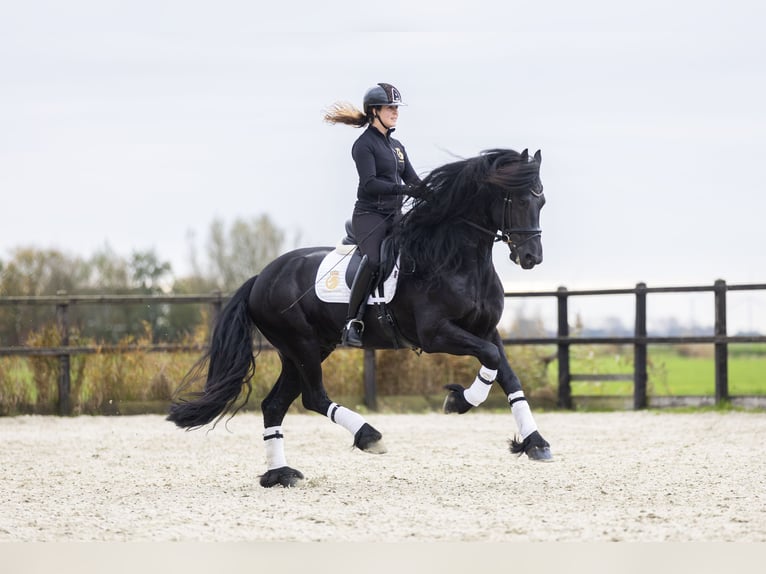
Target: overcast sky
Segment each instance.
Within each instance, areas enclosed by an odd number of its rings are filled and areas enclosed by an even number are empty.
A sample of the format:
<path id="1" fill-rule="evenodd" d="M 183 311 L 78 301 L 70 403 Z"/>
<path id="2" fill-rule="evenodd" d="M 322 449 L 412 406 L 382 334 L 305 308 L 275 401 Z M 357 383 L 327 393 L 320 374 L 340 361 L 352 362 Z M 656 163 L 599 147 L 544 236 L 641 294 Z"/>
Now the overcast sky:
<path id="1" fill-rule="evenodd" d="M 396 84 L 408 106 L 401 111 L 398 132 L 418 173 L 495 146 L 543 151 L 542 176 L 548 202 L 542 216 L 545 261 L 537 269 L 522 272 L 501 249 L 494 254 L 498 271 L 511 289 L 629 287 L 642 280 L 653 286 L 694 284 L 766 282 L 763 218 L 766 214 L 766 44 L 762 1 L 512 1 L 447 2 L 443 0 L 366 2 L 352 1 L 292 2 L 134 0 L 130 1 L 0 1 L 0 260 L 18 246 L 54 247 L 86 258 L 106 245 L 126 257 L 135 250 L 153 249 L 181 275 L 188 271 L 191 238 L 201 249 L 213 217 L 229 221 L 266 214 L 301 246 L 336 244 L 353 207 L 357 179 L 349 149 L 359 130 L 322 123 L 322 110 L 337 99 L 360 104 L 365 89 L 380 81 Z M 764 300 L 749 294 L 731 306 L 766 315 Z M 684 320 L 699 310 L 702 324 L 713 322 L 706 303 L 682 303 Z"/>

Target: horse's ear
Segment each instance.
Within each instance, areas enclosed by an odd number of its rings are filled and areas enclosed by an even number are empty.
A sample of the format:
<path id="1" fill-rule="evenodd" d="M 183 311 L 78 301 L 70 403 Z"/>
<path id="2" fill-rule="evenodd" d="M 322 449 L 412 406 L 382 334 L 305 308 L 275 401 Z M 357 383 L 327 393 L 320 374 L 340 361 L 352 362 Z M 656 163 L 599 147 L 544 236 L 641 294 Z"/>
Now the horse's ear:
<path id="1" fill-rule="evenodd" d="M 521 162 L 526 163 L 528 160 L 529 155 L 528 153 L 528 149 L 525 148 L 521 154 L 520 158 Z"/>
<path id="2" fill-rule="evenodd" d="M 541 164 L 541 152 L 539 149 L 535 152 L 534 157 L 535 161 L 539 164 Z"/>

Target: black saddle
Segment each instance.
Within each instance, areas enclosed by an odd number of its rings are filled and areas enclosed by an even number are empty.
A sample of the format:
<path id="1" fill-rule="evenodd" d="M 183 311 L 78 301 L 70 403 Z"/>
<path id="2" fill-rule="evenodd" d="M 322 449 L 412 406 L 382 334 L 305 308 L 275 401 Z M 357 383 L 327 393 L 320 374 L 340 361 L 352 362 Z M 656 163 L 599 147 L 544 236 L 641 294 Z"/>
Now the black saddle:
<path id="1" fill-rule="evenodd" d="M 393 271 L 398 253 L 398 249 L 392 236 L 390 235 L 382 240 L 380 251 L 380 260 L 381 262 L 377 285 L 381 290 L 382 295 L 382 285 L 384 281 Z M 361 261 L 362 256 L 358 248 L 354 253 L 350 261 L 347 269 L 345 278 L 348 285 L 351 286 L 356 273 Z M 341 242 L 344 245 L 358 245 L 354 234 L 351 220 L 347 220 L 345 224 L 345 229 L 346 235 Z"/>
<path id="2" fill-rule="evenodd" d="M 377 311 L 377 319 L 383 330 L 391 340 L 394 349 L 406 348 L 418 350 L 418 346 L 406 339 L 399 330 L 396 320 L 393 314 L 384 302 L 376 303 Z M 399 253 L 398 245 L 390 234 L 381 242 L 380 259 L 381 263 L 378 283 L 375 287 L 381 296 L 384 296 L 383 285 L 385 280 L 393 272 Z M 362 258 L 360 251 L 356 249 L 349 263 L 345 277 L 347 284 L 351 286 Z M 358 245 L 352 227 L 352 223 L 349 219 L 345 224 L 346 237 L 342 241 L 342 245 Z"/>

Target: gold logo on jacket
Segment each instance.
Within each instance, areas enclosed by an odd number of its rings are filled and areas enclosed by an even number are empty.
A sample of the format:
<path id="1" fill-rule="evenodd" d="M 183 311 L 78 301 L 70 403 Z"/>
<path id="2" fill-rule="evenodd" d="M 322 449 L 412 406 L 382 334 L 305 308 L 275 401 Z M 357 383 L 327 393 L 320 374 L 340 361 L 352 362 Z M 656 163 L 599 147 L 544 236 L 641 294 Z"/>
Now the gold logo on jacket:
<path id="1" fill-rule="evenodd" d="M 400 162 L 404 162 L 404 154 L 400 147 L 395 147 L 394 150 L 396 154 L 399 161 Z"/>
<path id="2" fill-rule="evenodd" d="M 325 282 L 326 289 L 332 290 L 336 289 L 340 283 L 340 275 L 338 271 L 332 271 L 329 275 Z"/>

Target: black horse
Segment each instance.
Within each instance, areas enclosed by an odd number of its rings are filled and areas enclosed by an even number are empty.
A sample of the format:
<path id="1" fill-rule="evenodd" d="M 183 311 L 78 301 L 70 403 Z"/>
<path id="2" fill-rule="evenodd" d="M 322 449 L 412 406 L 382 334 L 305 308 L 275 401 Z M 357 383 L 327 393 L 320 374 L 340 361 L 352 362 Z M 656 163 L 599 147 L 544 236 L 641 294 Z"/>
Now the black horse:
<path id="1" fill-rule="evenodd" d="M 444 411 L 463 413 L 485 400 L 493 382 L 497 382 L 507 396 L 522 439 L 510 440 L 511 452 L 537 460 L 552 459 L 549 445 L 538 432 L 519 380 L 506 359 L 502 340 L 496 328 L 504 306 L 504 290 L 491 261 L 494 241 L 503 241 L 509 245 L 511 259 L 526 270 L 542 262 L 541 232 L 538 215 L 545 201 L 540 176 L 541 154 L 498 149 L 487 151 L 476 157 L 448 164 L 433 170 L 413 192 L 414 204 L 395 225 L 394 238 L 400 254 L 399 279 L 395 297 L 388 305 L 388 314 L 394 319 L 399 337 L 392 338 L 390 326 L 379 320 L 375 305 L 368 306 L 365 317 L 364 343 L 366 348 L 396 348 L 401 340 L 426 352 L 476 356 L 482 366 L 471 386 L 449 385 Z M 249 398 L 254 371 L 253 338 L 255 328 L 278 350 L 282 365 L 281 375 L 261 405 L 268 469 L 259 479 L 263 487 L 296 485 L 304 475 L 286 465 L 282 422 L 291 403 L 301 395 L 304 407 L 328 417 L 352 432 L 355 447 L 372 454 L 385 452 L 381 434 L 358 414 L 331 401 L 323 386 L 322 363 L 340 343 L 347 305 L 321 302 L 314 291 L 319 265 L 332 248 L 318 247 L 293 250 L 277 258 L 238 289 L 218 316 L 208 352 L 185 378 L 178 392 L 186 392 L 194 382 L 205 379 L 204 390 L 173 402 L 167 419 L 184 428 L 195 428 L 216 421 L 229 412 L 235 414 Z M 244 402 L 238 400 L 244 389 Z"/>

